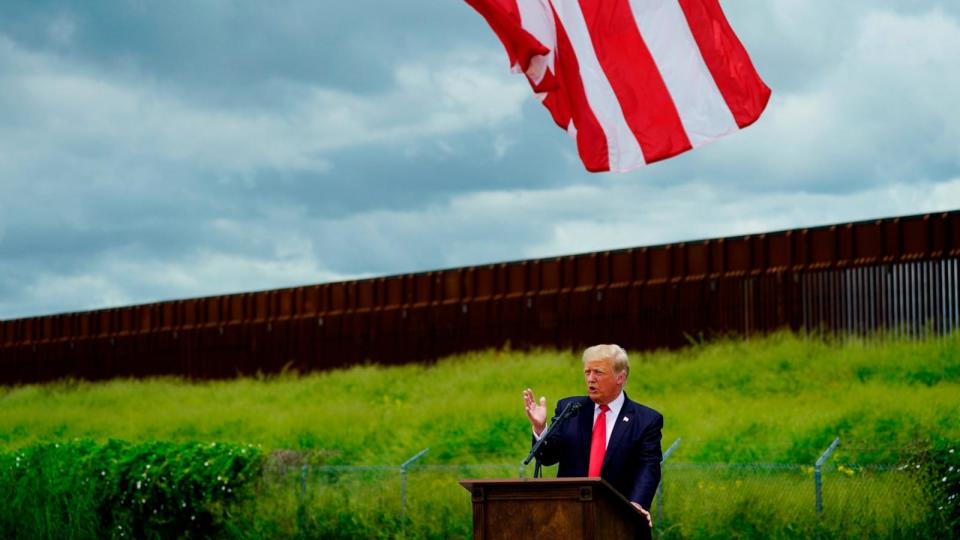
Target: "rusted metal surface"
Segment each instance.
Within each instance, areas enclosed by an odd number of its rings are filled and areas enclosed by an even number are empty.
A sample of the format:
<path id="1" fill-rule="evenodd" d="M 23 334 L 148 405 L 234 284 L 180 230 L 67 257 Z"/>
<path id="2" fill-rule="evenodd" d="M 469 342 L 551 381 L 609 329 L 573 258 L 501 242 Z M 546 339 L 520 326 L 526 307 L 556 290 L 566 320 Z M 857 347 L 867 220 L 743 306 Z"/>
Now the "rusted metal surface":
<path id="1" fill-rule="evenodd" d="M 4 321 L 0 321 L 0 384 L 23 383 L 70 377 L 89 379 L 173 374 L 194 378 L 219 378 L 292 369 L 306 371 L 338 368 L 368 361 L 390 364 L 427 360 L 462 351 L 501 346 L 574 348 L 600 342 L 616 342 L 634 350 L 672 347 L 719 335 L 750 335 L 785 328 L 863 334 L 883 330 L 904 335 L 952 331 L 960 327 L 960 211 L 743 236 L 495 264 L 282 289 Z"/>

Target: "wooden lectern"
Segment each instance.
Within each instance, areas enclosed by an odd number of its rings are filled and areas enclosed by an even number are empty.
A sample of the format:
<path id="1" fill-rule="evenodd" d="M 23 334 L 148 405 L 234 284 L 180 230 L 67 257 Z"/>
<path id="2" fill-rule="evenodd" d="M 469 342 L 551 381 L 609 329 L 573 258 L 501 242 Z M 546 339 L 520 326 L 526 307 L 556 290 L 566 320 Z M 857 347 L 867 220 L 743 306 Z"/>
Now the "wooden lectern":
<path id="1" fill-rule="evenodd" d="M 525 539 L 619 539 L 650 538 L 650 531 L 645 517 L 608 483 L 600 478 L 541 478 L 537 479 L 468 479 L 459 482 L 472 494 L 474 534 L 474 540 Z"/>

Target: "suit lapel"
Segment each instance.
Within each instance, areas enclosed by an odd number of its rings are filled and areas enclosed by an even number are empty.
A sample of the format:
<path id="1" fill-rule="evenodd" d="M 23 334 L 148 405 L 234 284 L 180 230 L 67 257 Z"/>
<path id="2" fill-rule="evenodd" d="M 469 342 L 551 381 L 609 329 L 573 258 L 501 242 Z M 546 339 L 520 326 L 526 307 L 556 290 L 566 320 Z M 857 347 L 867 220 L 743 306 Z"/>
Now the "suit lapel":
<path id="1" fill-rule="evenodd" d="M 624 402 L 621 408 L 605 451 L 603 465 L 605 466 L 612 453 L 618 449 L 620 441 L 629 429 L 632 421 L 636 423 L 637 419 L 633 409 L 633 404 L 624 392 Z M 629 420 L 624 421 L 625 418 Z"/>
<path id="2" fill-rule="evenodd" d="M 583 465 L 583 471 L 582 476 L 586 476 L 589 462 L 593 416 L 595 406 L 593 402 L 588 399 L 578 415 L 578 426 L 580 431 L 579 435 L 580 447 L 580 455 L 584 456 L 582 461 Z"/>

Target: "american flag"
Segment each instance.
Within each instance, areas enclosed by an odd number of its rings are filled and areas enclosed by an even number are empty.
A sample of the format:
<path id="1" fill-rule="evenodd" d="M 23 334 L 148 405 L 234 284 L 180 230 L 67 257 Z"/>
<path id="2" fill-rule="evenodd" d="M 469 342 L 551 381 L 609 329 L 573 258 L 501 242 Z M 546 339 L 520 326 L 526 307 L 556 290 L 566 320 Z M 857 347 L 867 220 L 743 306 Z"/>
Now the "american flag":
<path id="1" fill-rule="evenodd" d="M 624 172 L 676 155 L 729 134 L 755 122 L 766 107 L 771 92 L 758 75 L 744 47 L 728 23 L 717 0 L 465 0 L 484 17 L 504 44 L 514 71 L 525 74 L 538 98 L 546 105 L 556 123 L 576 139 L 578 152 L 587 170 Z"/>

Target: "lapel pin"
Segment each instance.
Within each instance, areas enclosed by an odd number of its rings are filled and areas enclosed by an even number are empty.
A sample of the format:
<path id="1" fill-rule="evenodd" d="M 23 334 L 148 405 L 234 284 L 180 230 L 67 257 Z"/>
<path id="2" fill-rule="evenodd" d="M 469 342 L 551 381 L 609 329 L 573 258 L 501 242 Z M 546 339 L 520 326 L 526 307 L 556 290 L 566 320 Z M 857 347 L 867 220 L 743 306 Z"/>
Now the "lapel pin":
<path id="1" fill-rule="evenodd" d="M 623 422 L 629 422 L 629 417 L 623 417 Z"/>

